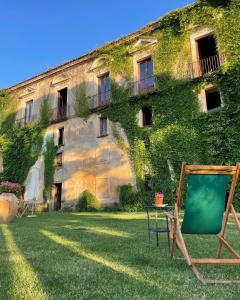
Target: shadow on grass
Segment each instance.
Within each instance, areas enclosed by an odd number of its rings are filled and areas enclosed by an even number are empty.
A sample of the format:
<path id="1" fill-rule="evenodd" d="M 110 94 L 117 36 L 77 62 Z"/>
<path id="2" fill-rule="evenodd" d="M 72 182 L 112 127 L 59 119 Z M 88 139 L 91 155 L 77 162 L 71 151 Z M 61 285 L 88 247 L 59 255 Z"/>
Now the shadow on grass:
<path id="1" fill-rule="evenodd" d="M 139 295 L 147 296 L 151 289 L 157 289 L 159 294 L 159 288 L 155 281 L 150 279 L 137 270 L 127 265 L 106 257 L 109 254 L 105 250 L 105 257 L 94 251 L 89 249 L 84 244 L 84 249 L 81 248 L 82 242 L 68 240 L 64 237 L 69 235 L 69 229 L 58 228 L 58 233 L 53 232 L 45 229 L 53 225 L 50 219 L 47 224 L 39 218 L 34 219 L 20 220 L 22 224 L 14 223 L 11 224 L 11 229 L 14 234 L 14 238 L 19 248 L 24 255 L 24 258 L 36 273 L 51 297 L 57 297 L 58 294 L 57 289 L 61 290 L 61 294 L 72 295 L 80 292 L 79 281 L 82 281 L 82 289 L 86 288 L 87 285 L 86 280 L 94 281 L 96 275 L 104 274 L 103 278 L 99 281 L 99 287 L 107 278 L 108 284 L 108 289 L 111 289 L 111 281 L 114 286 L 116 282 L 122 282 L 114 289 L 121 293 L 123 283 L 129 283 L 125 286 L 130 296 L 132 288 L 139 291 Z M 115 245 L 128 244 L 128 239 L 105 234 L 106 239 L 99 238 L 99 234 L 87 232 L 85 237 L 80 236 L 76 230 L 71 230 L 71 236 L 82 239 L 84 243 L 90 245 L 94 243 L 97 249 L 101 243 L 103 251 L 111 244 Z M 83 268 L 86 273 L 86 277 L 83 281 L 84 274 L 81 273 Z M 101 226 L 98 230 L 102 231 Z M 119 247 L 117 251 L 122 250 Z M 145 261 L 142 258 L 141 262 Z"/>
<path id="2" fill-rule="evenodd" d="M 9 279 L 11 280 L 8 289 L 6 296 L 11 295 L 10 298 L 23 299 L 23 294 L 25 299 L 48 299 L 47 295 L 44 290 L 42 284 L 39 279 L 37 275 L 20 250 L 17 246 L 13 238 L 12 232 L 10 230 L 7 225 L 2 225 L 1 228 L 2 234 L 5 241 L 5 246 L 7 250 L 7 259 L 10 267 L 9 269 L 10 275 Z"/>
<path id="3" fill-rule="evenodd" d="M 198 282 L 186 264 L 184 260 L 170 260 L 167 251 L 167 241 L 165 236 L 161 237 L 160 248 L 156 248 L 154 243 L 151 248 L 147 247 L 145 242 L 147 241 L 145 220 L 133 219 L 125 221 L 113 218 L 106 218 L 89 215 L 79 216 L 68 214 L 43 214 L 34 219 L 22 219 L 9 225 L 17 246 L 32 269 L 37 275 L 42 286 L 46 289 L 53 299 L 75 299 L 76 295 L 81 299 L 80 294 L 84 292 L 83 298 L 114 299 L 114 295 L 118 295 L 118 298 L 128 299 L 134 296 L 141 298 L 150 299 L 169 298 L 179 298 L 178 287 L 184 283 L 186 289 L 181 291 L 182 298 L 196 295 L 200 297 L 214 294 L 221 298 L 223 291 L 219 286 L 214 286 L 204 289 Z M 194 256 L 199 254 L 203 256 L 215 253 L 216 244 L 216 238 L 192 237 L 188 236 L 187 241 Z M 233 268 L 203 269 L 212 275 L 227 279 L 228 275 L 232 277 L 240 277 L 238 268 Z M 235 231 L 230 230 L 230 242 L 235 238 Z M 224 293 L 231 295 L 231 288 L 224 287 Z M 202 244 L 207 241 L 207 248 Z M 200 249 L 204 249 L 202 253 Z"/>
<path id="4" fill-rule="evenodd" d="M 0 267 L 0 276 L 1 280 L 0 281 L 0 285 L 1 295 L 4 295 L 6 300 L 11 299 L 12 299 L 12 286 L 13 288 L 12 281 L 12 270 L 10 264 L 9 252 L 7 248 L 7 245 L 5 239 L 3 235 L 2 228 L 3 225 L 0 225 Z"/>

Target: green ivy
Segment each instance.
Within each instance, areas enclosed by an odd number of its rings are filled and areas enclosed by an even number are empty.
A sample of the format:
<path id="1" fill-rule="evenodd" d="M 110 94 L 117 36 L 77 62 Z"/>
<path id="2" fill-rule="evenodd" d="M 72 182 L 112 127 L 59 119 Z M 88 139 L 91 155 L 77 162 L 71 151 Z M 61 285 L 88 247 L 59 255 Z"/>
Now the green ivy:
<path id="1" fill-rule="evenodd" d="M 30 169 L 37 160 L 41 152 L 45 130 L 49 123 L 49 119 L 50 115 L 48 114 L 49 110 L 47 100 L 44 100 L 41 109 L 41 118 L 38 124 L 28 124 L 22 128 L 16 121 L 16 113 L 14 101 L 10 99 L 10 95 L 8 95 L 6 102 L 10 101 L 10 105 L 7 106 L 2 116 L 3 116 L 0 123 L 0 150 L 3 157 L 3 171 L 0 175 L 0 180 L 4 180 L 17 182 L 23 184 L 25 181 Z M 1 96 L 0 101 L 2 103 L 2 98 Z"/>
<path id="2" fill-rule="evenodd" d="M 77 116 L 85 119 L 89 117 L 90 113 L 88 102 L 88 99 L 86 95 L 86 88 L 85 83 L 83 83 L 81 84 L 75 88 L 74 92 L 75 104 L 75 112 Z"/>
<path id="3" fill-rule="evenodd" d="M 52 187 L 54 182 L 55 162 L 55 160 L 57 149 L 54 142 L 54 138 L 52 135 L 51 137 L 47 139 L 44 152 L 43 154 L 44 156 L 44 163 L 45 167 L 44 170 L 44 191 L 43 195 L 44 199 L 45 202 L 51 198 Z"/>
<path id="4" fill-rule="evenodd" d="M 49 126 L 51 117 L 52 117 L 52 113 L 49 101 L 49 97 L 47 96 L 48 97 L 44 97 L 44 99 L 43 99 L 40 111 L 40 118 L 41 122 L 40 123 L 43 128 L 47 128 Z"/>
<path id="5" fill-rule="evenodd" d="M 167 201 L 175 201 L 175 197 L 181 164 L 184 159 L 188 163 L 219 164 L 234 164 L 240 160 L 240 149 L 238 143 L 240 123 L 240 37 L 240 9 L 238 0 L 224 1 L 203 0 L 179 10 L 174 11 L 161 18 L 158 22 L 143 29 L 139 34 L 128 36 L 113 44 L 108 44 L 92 53 L 93 57 L 104 58 L 112 76 L 121 75 L 128 79 L 133 73 L 133 60 L 129 50 L 140 37 L 158 39 L 157 47 L 153 50 L 154 72 L 156 76 L 157 90 L 153 93 L 131 97 L 132 86 L 123 87 L 112 81 L 111 85 L 112 99 L 111 105 L 100 114 L 106 116 L 114 123 L 120 123 L 128 138 L 128 145 L 124 142 L 116 127 L 113 127 L 113 133 L 120 146 L 127 152 L 135 169 L 138 189 L 146 197 L 151 196 L 154 191 L 163 191 L 166 195 Z M 30 165 L 36 158 L 37 151 L 33 151 L 32 144 L 40 140 L 42 130 L 31 126 L 24 129 L 17 129 L 12 125 L 15 121 L 15 115 L 14 110 L 1 124 L 0 138 L 4 143 L 3 151 L 5 170 L 3 175 L 10 179 L 21 176 L 19 171 L 22 167 L 24 178 Z M 191 61 L 191 52 L 189 38 L 190 32 L 203 25 L 211 26 L 217 39 L 220 53 L 228 53 L 228 63 L 225 69 L 220 72 L 216 72 L 197 80 L 177 80 L 175 75 L 181 75 L 186 64 Z M 216 85 L 222 93 L 225 107 L 218 111 L 207 113 L 200 113 L 197 93 L 209 83 Z M 149 128 L 139 128 L 136 115 L 143 106 L 151 106 L 153 111 L 153 125 Z M 81 84 L 76 95 L 76 109 L 78 116 L 85 118 L 89 116 L 85 91 L 85 86 Z M 152 178 L 153 190 L 148 194 L 144 181 L 146 174 Z M 20 162 L 17 154 L 23 148 Z M 51 179 L 46 178 L 46 184 L 51 183 Z M 236 195 L 240 199 L 240 192 Z M 28 163 L 28 157 L 32 158 Z"/>
<path id="6" fill-rule="evenodd" d="M 152 36 L 158 40 L 158 45 L 153 53 L 154 69 L 158 88 L 155 93 L 142 95 L 130 98 L 131 90 L 122 87 L 112 82 L 112 102 L 109 108 L 102 113 L 114 122 L 120 123 L 127 135 L 130 147 L 125 148 L 134 166 L 139 190 L 145 195 L 146 189 L 144 178 L 146 174 L 152 176 L 153 192 L 162 190 L 170 201 L 175 201 L 175 197 L 182 160 L 188 163 L 219 164 L 235 165 L 240 159 L 240 149 L 238 143 L 238 137 L 240 125 L 240 73 L 239 60 L 240 50 L 239 9 L 234 6 L 228 7 L 228 2 L 212 5 L 211 1 L 205 1 L 204 5 L 196 4 L 185 9 L 174 12 L 159 21 L 159 29 L 154 30 Z M 195 81 L 177 80 L 173 78 L 173 74 L 180 73 L 187 62 L 191 60 L 191 50 L 189 46 L 189 27 L 206 24 L 215 28 L 215 35 L 219 44 L 219 51 L 229 53 L 227 69 L 222 72 L 216 72 Z M 201 113 L 197 96 L 200 90 L 210 83 L 216 85 L 221 92 L 224 102 L 224 108 L 210 113 Z M 139 128 L 136 116 L 141 108 L 147 105 L 153 108 L 153 123 L 151 128 Z M 122 146 L 122 141 L 118 134 L 113 134 Z M 239 192 L 236 198 L 240 198 Z"/>

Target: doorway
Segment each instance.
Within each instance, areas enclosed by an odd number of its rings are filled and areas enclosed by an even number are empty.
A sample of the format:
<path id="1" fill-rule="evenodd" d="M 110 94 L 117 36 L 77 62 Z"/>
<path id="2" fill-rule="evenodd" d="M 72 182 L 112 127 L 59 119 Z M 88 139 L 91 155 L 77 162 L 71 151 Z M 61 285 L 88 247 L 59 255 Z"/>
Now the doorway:
<path id="1" fill-rule="evenodd" d="M 67 88 L 65 88 L 59 91 L 58 92 L 58 119 L 61 120 L 65 118 L 66 118 L 67 114 L 67 96 L 68 92 Z"/>
<path id="2" fill-rule="evenodd" d="M 199 66 L 202 74 L 205 74 L 209 72 L 214 71 L 218 69 L 220 65 L 220 62 L 217 48 L 216 41 L 213 35 L 209 35 L 204 37 L 197 40 L 196 39 L 198 53 L 199 59 Z"/>
<path id="3" fill-rule="evenodd" d="M 57 211 L 61 209 L 62 193 L 62 183 L 56 183 L 55 186 L 54 204 L 54 210 Z"/>

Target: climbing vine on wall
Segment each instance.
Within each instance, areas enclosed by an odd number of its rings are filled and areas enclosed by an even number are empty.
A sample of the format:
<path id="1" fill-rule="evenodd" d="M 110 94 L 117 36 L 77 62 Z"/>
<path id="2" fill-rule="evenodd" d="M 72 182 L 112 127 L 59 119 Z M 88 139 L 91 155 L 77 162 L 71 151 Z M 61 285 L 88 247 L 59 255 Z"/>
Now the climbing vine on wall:
<path id="1" fill-rule="evenodd" d="M 76 115 L 80 117 L 85 119 L 89 117 L 90 113 L 88 102 L 88 99 L 86 93 L 86 88 L 85 83 L 82 83 L 74 89 L 74 98 L 75 100 L 74 107 Z"/>
<path id="2" fill-rule="evenodd" d="M 178 180 L 182 160 L 188 163 L 223 164 L 234 164 L 240 160 L 240 149 L 238 143 L 238 134 L 240 126 L 240 71 L 239 62 L 240 48 L 239 44 L 240 40 L 239 9 L 233 5 L 228 8 L 229 1 L 220 5 L 212 5 L 211 1 L 204 1 L 203 5 L 198 4 L 175 12 L 159 21 L 160 30 L 155 30 L 152 36 L 158 39 L 158 45 L 153 52 L 154 69 L 158 88 L 156 92 L 150 95 L 143 95 L 131 98 L 129 89 L 123 88 L 112 82 L 112 103 L 108 109 L 102 113 L 111 120 L 120 123 L 127 135 L 130 146 L 127 150 L 134 165 L 138 186 L 142 193 L 146 193 L 145 177 L 151 175 L 153 183 L 153 191 L 163 190 L 169 199 L 174 202 Z M 219 46 L 219 51 L 228 54 L 228 65 L 222 72 L 216 72 L 195 81 L 177 80 L 173 78 L 173 74 L 180 72 L 191 58 L 191 50 L 189 44 L 189 29 L 202 24 L 212 26 Z M 201 113 L 197 94 L 209 83 L 213 84 L 218 87 L 221 92 L 224 103 L 224 108 L 208 113 Z M 153 123 L 151 128 L 140 128 L 137 123 L 137 115 L 142 106 L 151 106 L 153 110 Z M 236 197 L 240 198 L 239 192 Z"/>
<path id="3" fill-rule="evenodd" d="M 240 14 L 239 1 L 235 0 L 218 1 L 204 0 L 180 10 L 172 12 L 159 20 L 150 30 L 146 29 L 141 31 L 142 37 L 157 39 L 158 43 L 152 54 L 157 85 L 157 89 L 154 93 L 131 97 L 132 91 L 132 86 L 120 86 L 115 82 L 111 82 L 112 101 L 111 105 L 101 113 L 115 123 L 119 123 L 124 129 L 127 136 L 129 145 L 124 142 L 117 130 L 113 128 L 114 135 L 123 149 L 127 152 L 134 166 L 137 180 L 138 189 L 148 198 L 149 194 L 161 190 L 165 192 L 167 199 L 175 200 L 175 196 L 181 163 L 184 159 L 188 163 L 233 164 L 240 160 L 239 134 L 240 122 L 240 24 L 239 20 Z M 16 128 L 14 110 L 1 120 L 0 135 L 0 145 L 4 158 L 4 167 L 3 178 L 23 182 L 30 166 L 35 160 L 42 143 L 43 125 L 30 125 L 25 128 Z M 216 72 L 197 80 L 192 81 L 176 79 L 192 58 L 189 39 L 189 35 L 199 26 L 212 26 L 217 41 L 219 52 L 227 54 L 227 63 L 222 72 Z M 93 56 L 104 58 L 112 76 L 121 75 L 128 79 L 133 74 L 133 60 L 129 52 L 133 43 L 139 39 L 139 34 L 135 38 L 127 37 L 120 43 L 110 44 L 93 52 Z M 221 110 L 208 113 L 201 113 L 197 93 L 209 83 L 216 85 L 221 92 L 225 106 Z M 148 128 L 140 128 L 136 117 L 143 106 L 151 106 L 153 111 L 153 125 Z M 89 116 L 84 84 L 76 94 L 76 101 L 77 115 L 84 118 Z M 0 113 L 6 108 L 7 98 L 5 91 L 0 93 Z M 154 189 L 150 192 L 146 192 L 145 176 L 151 177 Z M 53 161 L 53 146 L 45 158 Z M 51 184 L 51 175 L 46 177 L 46 185 Z M 53 169 L 46 171 L 52 175 Z M 49 185 L 45 191 L 49 194 Z"/>
<path id="4" fill-rule="evenodd" d="M 28 124 L 25 126 L 20 126 L 16 120 L 16 116 L 15 105 L 8 105 L 5 109 L 2 115 L 0 126 L 0 141 L 1 143 L 0 148 L 3 158 L 3 171 L 0 175 L 0 180 L 13 181 L 23 184 L 31 167 L 36 161 L 42 150 L 43 138 L 45 129 L 49 123 L 49 121 L 46 114 L 42 113 L 40 121 L 36 124 Z M 47 105 L 45 101 L 43 101 L 41 111 L 46 113 Z M 11 98 L 9 94 L 3 94 L 7 98 L 6 102 L 11 102 Z M 2 102 L 2 97 L 0 97 L 0 102 Z"/>
<path id="5" fill-rule="evenodd" d="M 52 187 L 54 182 L 55 162 L 55 160 L 57 149 L 54 142 L 54 138 L 52 135 L 51 137 L 47 139 L 45 146 L 44 153 L 43 152 L 44 158 L 44 166 L 45 164 L 44 173 L 44 190 L 43 194 L 44 200 L 45 202 L 51 198 Z"/>

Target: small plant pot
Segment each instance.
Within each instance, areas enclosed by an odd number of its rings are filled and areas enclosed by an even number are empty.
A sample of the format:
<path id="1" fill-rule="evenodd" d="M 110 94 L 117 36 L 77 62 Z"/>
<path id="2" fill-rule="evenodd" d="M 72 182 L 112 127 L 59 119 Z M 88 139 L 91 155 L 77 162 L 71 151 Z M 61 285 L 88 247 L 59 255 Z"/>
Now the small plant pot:
<path id="1" fill-rule="evenodd" d="M 155 200 L 155 205 L 162 205 L 163 203 L 163 197 L 156 197 Z"/>
<path id="2" fill-rule="evenodd" d="M 162 205 L 163 204 L 164 194 L 161 192 L 157 192 L 155 193 L 155 197 L 154 201 L 155 205 Z"/>

